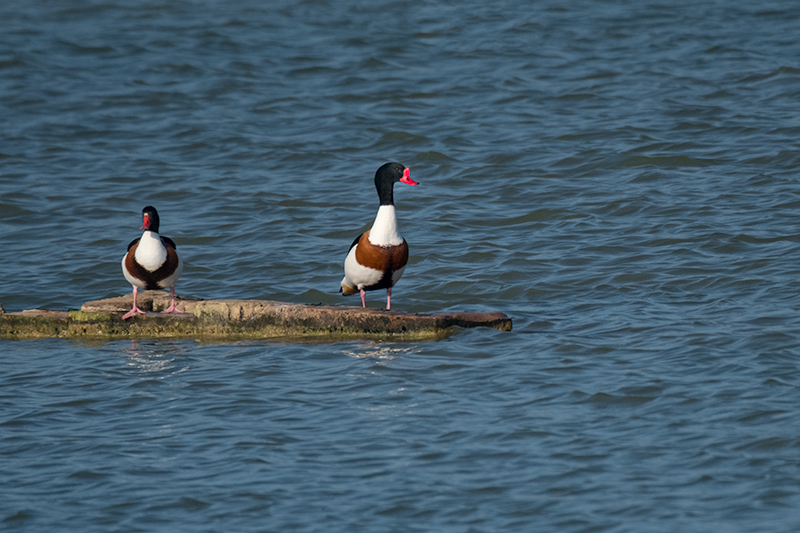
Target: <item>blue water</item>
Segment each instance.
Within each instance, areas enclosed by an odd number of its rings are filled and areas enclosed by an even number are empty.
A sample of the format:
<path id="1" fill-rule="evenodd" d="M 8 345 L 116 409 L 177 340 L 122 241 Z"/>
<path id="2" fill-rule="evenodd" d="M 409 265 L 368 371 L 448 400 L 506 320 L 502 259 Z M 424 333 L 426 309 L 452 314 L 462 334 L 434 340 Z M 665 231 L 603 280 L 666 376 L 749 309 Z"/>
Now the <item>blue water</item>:
<path id="1" fill-rule="evenodd" d="M 473 329 L 430 343 L 352 341 L 325 343 L 168 341 L 0 341 L 0 529 L 28 531 L 319 531 L 790 532 L 800 530 L 800 371 L 798 172 L 800 168 L 800 12 L 793 2 L 534 2 L 229 2 L 9 1 L 0 4 L 0 296 L 4 310 L 79 308 L 83 302 L 130 292 L 118 265 L 128 242 L 138 236 L 142 206 L 158 207 L 162 233 L 175 240 L 186 266 L 177 293 L 202 298 L 261 298 L 332 305 L 359 305 L 337 293 L 347 246 L 370 225 L 378 204 L 371 177 L 384 161 L 401 161 L 421 186 L 394 188 L 401 230 L 411 247 L 409 267 L 392 294 L 392 307 L 407 312 L 502 310 L 514 319 L 514 332 Z M 384 295 L 370 292 L 367 304 L 380 307 Z"/>

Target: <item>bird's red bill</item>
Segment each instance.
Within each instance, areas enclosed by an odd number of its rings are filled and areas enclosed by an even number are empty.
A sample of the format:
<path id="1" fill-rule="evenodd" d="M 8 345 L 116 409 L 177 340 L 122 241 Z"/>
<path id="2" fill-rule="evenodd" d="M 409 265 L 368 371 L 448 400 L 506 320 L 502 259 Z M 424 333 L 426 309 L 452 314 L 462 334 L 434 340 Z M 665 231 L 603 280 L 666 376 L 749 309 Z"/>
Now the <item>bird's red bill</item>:
<path id="1" fill-rule="evenodd" d="M 405 167 L 402 178 L 399 180 L 402 182 L 409 185 L 416 185 L 419 183 L 410 178 L 410 169 Z"/>

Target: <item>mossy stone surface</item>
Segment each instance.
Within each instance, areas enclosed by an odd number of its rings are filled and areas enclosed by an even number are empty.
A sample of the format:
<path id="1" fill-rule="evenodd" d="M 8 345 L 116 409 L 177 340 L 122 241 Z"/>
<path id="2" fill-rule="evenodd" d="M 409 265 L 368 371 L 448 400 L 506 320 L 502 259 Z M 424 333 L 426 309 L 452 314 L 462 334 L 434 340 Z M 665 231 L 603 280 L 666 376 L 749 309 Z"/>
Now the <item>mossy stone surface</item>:
<path id="1" fill-rule="evenodd" d="M 34 310 L 0 315 L 0 339 L 23 339 L 53 337 L 111 339 L 132 338 L 263 339 L 274 338 L 308 338 L 338 340 L 355 338 L 413 340 L 444 338 L 457 329 L 484 326 L 506 331 L 511 330 L 511 319 L 502 313 L 462 313 L 406 314 L 398 311 L 342 306 L 303 305 L 265 300 L 180 300 L 177 307 L 183 312 L 175 314 L 160 314 L 152 311 L 123 321 L 122 316 L 131 306 L 132 301 L 130 295 L 85 303 L 80 310 L 60 311 Z M 138 298 L 139 307 L 148 311 L 165 309 L 169 304 L 169 295 L 160 291 L 143 291 Z"/>

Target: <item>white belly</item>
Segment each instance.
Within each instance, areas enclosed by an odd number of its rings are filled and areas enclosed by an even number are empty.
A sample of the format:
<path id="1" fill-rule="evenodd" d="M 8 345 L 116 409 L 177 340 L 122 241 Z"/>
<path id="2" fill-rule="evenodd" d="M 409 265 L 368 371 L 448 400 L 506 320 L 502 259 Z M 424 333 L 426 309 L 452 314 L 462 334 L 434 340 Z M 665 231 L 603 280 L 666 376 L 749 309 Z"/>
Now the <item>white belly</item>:
<path id="1" fill-rule="evenodd" d="M 135 260 L 144 268 L 152 272 L 158 269 L 167 259 L 167 251 L 158 234 L 149 231 L 145 231 L 142 236 L 135 252 Z"/>
<path id="2" fill-rule="evenodd" d="M 383 272 L 379 270 L 364 266 L 358 263 L 356 259 L 356 250 L 357 246 L 353 246 L 347 256 L 344 263 L 344 270 L 345 274 L 342 283 L 355 287 L 359 290 L 365 287 L 373 285 L 379 282 L 383 276 Z"/>

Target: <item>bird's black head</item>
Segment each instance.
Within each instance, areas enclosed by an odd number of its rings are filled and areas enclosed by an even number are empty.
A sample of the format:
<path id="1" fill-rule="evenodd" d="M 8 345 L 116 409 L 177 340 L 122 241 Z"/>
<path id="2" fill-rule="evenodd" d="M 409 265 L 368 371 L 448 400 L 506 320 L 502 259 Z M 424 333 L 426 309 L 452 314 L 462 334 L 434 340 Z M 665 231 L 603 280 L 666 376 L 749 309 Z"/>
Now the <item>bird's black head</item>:
<path id="1" fill-rule="evenodd" d="M 152 206 L 145 206 L 142 211 L 142 215 L 143 223 L 140 229 L 144 229 L 158 233 L 160 221 L 159 216 L 156 209 Z"/>
<path id="2" fill-rule="evenodd" d="M 393 162 L 385 164 L 378 169 L 375 176 L 375 184 L 380 200 L 380 205 L 393 205 L 393 187 L 394 183 L 399 181 L 411 185 L 419 184 L 410 178 L 410 169 L 399 163 Z"/>

